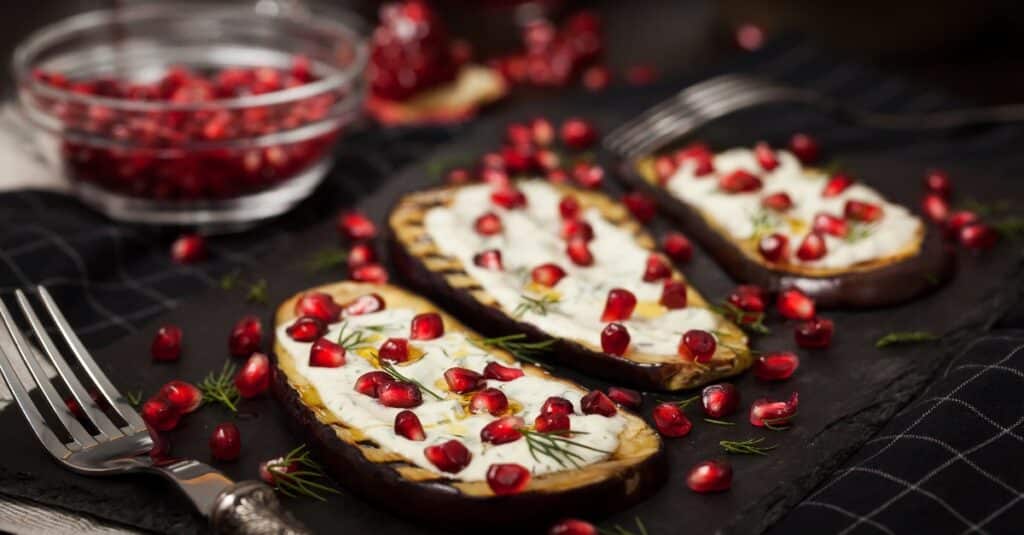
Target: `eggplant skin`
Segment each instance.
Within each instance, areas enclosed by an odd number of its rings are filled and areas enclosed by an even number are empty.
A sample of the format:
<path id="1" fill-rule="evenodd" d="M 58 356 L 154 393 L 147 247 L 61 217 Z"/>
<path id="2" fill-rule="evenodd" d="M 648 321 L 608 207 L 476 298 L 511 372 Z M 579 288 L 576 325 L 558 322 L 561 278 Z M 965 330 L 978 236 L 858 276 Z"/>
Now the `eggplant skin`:
<path id="1" fill-rule="evenodd" d="M 927 227 L 919 250 L 911 257 L 871 268 L 851 270 L 837 275 L 808 276 L 789 271 L 774 269 L 745 255 L 735 243 L 712 228 L 698 212 L 648 180 L 640 173 L 638 159 L 622 162 L 618 175 L 628 186 L 655 198 L 661 211 L 678 224 L 683 231 L 700 243 L 733 278 L 743 283 L 755 284 L 773 292 L 788 288 L 796 287 L 813 298 L 818 306 L 825 308 L 868 308 L 890 306 L 908 301 L 938 288 L 953 277 L 955 270 L 955 249 L 945 243 L 934 228 Z"/>
<path id="2" fill-rule="evenodd" d="M 343 439 L 342 425 L 328 422 L 327 409 L 309 405 L 288 375 L 280 361 L 281 346 L 275 342 L 275 371 L 271 392 L 282 406 L 292 427 L 325 467 L 329 474 L 353 494 L 395 514 L 416 521 L 423 521 L 446 532 L 478 532 L 482 526 L 495 533 L 522 533 L 526 530 L 545 528 L 559 519 L 571 516 L 598 517 L 629 507 L 645 499 L 663 485 L 667 478 L 668 468 L 663 443 L 657 433 L 636 416 L 620 408 L 639 428 L 636 438 L 627 436 L 621 440 L 637 440 L 639 450 L 652 449 L 652 453 L 640 459 L 618 459 L 624 444 L 610 460 L 580 469 L 584 471 L 606 463 L 616 463 L 613 468 L 602 467 L 602 477 L 590 483 L 557 490 L 527 490 L 519 494 L 506 496 L 485 495 L 461 490 L 456 482 L 439 477 L 412 479 L 403 475 L 403 469 L 413 468 L 405 473 L 425 472 L 423 468 L 413 467 L 399 456 L 378 448 L 373 440 Z M 392 287 L 341 283 L 348 287 L 365 288 L 360 293 L 376 292 L 382 294 L 390 305 L 393 300 L 389 296 L 402 291 Z M 286 311 L 294 307 L 296 295 L 279 308 L 275 324 L 295 315 Z M 446 326 L 461 328 L 453 318 L 443 313 Z M 337 295 L 336 285 L 312 289 Z M 536 476 L 537 481 L 566 472 Z"/>

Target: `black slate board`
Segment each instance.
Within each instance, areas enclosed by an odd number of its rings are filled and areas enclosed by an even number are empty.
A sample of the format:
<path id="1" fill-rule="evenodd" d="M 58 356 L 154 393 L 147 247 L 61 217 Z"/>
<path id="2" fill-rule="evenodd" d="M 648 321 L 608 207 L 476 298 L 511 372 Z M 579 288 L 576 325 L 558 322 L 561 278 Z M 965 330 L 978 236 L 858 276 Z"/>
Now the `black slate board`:
<path id="1" fill-rule="evenodd" d="M 742 413 L 731 418 L 738 425 L 727 427 L 706 424 L 695 417 L 694 431 L 686 438 L 666 441 L 672 469 L 668 484 L 649 501 L 603 521 L 630 526 L 639 517 L 652 535 L 689 531 L 755 533 L 772 523 L 822 479 L 924 385 L 933 370 L 947 358 L 966 334 L 975 331 L 997 314 L 1002 286 L 1021 281 L 1018 244 L 1006 241 L 989 254 L 961 256 L 955 282 L 913 303 L 896 308 L 851 312 L 827 311 L 838 327 L 833 348 L 822 351 L 801 351 L 802 366 L 793 379 L 783 384 L 759 385 L 749 373 L 737 380 L 745 404 L 761 396 L 780 398 L 795 390 L 801 392 L 801 412 L 792 430 L 776 433 L 750 427 Z M 62 470 L 45 455 L 14 410 L 0 412 L 0 426 L 9 432 L 0 446 L 0 488 L 2 492 L 155 531 L 183 533 L 205 532 L 204 522 L 172 488 L 155 478 L 87 479 Z M 97 358 L 115 383 L 127 391 L 141 389 L 148 395 L 172 377 L 196 381 L 226 360 L 227 333 L 236 319 L 246 313 L 257 313 L 269 324 L 273 306 L 246 305 L 239 294 L 213 289 L 158 321 L 180 325 L 186 333 L 186 353 L 179 363 L 155 366 L 149 359 L 150 329 L 97 352 Z M 462 140 L 439 152 L 437 159 L 460 159 L 496 145 L 504 122 L 543 112 L 556 117 L 575 113 L 597 114 L 605 126 L 614 125 L 653 101 L 651 95 L 611 93 L 604 98 L 581 96 L 532 107 L 529 114 L 514 110 L 480 124 Z M 326 503 L 289 499 L 288 506 L 317 532 L 430 533 L 414 522 L 400 519 L 343 492 Z M 303 264 L 312 252 L 337 243 L 332 221 L 309 228 L 265 260 L 267 268 L 248 275 L 268 278 L 272 304 L 308 287 L 340 278 L 344 274 L 310 274 Z M 245 446 L 239 462 L 217 465 L 232 477 L 255 478 L 257 463 L 295 447 L 282 413 L 272 399 L 245 401 L 237 419 Z M 684 487 L 685 472 L 695 461 L 722 456 L 717 441 L 763 436 L 780 448 L 765 458 L 732 457 L 736 480 L 730 493 L 698 497 Z M 916 206 L 921 171 L 934 163 L 875 159 L 833 145 L 833 156 L 841 156 L 847 167 L 895 200 Z M 171 436 L 174 454 L 209 460 L 207 438 L 214 424 L 232 419 L 226 411 L 214 406 L 186 418 Z M 705 133 L 712 141 L 730 145 L 752 143 L 751 135 L 779 140 L 786 132 L 759 111 L 723 121 Z M 380 221 L 399 195 L 436 182 L 422 167 L 406 170 L 358 205 Z M 1006 199 L 1009 193 L 1021 200 L 1020 183 L 1000 183 L 997 177 L 976 170 L 951 168 L 953 176 L 971 177 L 956 183 L 962 195 L 985 200 Z M 699 248 L 693 262 L 683 268 L 690 279 L 708 298 L 720 299 L 735 285 Z M 961 328 L 942 343 L 877 350 L 873 342 L 888 331 L 925 329 L 950 333 Z M 754 339 L 755 349 L 793 348 L 791 327 L 773 317 L 771 335 Z M 603 387 L 605 383 L 568 373 L 588 386 Z M 648 396 L 645 414 L 654 400 L 668 396 Z"/>

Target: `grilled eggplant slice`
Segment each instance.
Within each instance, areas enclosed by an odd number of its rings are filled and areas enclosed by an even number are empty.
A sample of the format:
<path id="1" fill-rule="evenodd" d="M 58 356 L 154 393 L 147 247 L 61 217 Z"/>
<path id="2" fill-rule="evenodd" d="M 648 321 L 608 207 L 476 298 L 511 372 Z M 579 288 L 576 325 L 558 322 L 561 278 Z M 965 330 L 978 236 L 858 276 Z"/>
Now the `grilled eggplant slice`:
<path id="1" fill-rule="evenodd" d="M 634 504 L 662 485 L 667 469 L 660 436 L 640 418 L 617 406 L 609 416 L 585 410 L 579 399 L 588 392 L 576 384 L 552 376 L 536 366 L 520 364 L 504 349 L 485 349 L 488 343 L 431 303 L 394 286 L 345 282 L 317 288 L 291 298 L 277 309 L 274 347 L 278 371 L 275 375 L 274 393 L 311 446 L 324 461 L 330 473 L 355 493 L 403 515 L 428 520 L 455 531 L 459 525 L 478 529 L 483 525 L 500 531 L 574 515 L 599 515 Z M 576 412 L 570 416 L 572 435 L 553 439 L 570 453 L 560 458 L 532 450 L 525 436 L 504 444 L 483 443 L 480 426 L 506 416 L 524 417 L 529 431 L 549 394 L 563 397 L 572 403 Z M 310 331 L 287 330 L 297 319 L 297 302 L 306 315 L 336 317 L 336 303 L 347 304 L 323 336 L 346 347 L 342 365 L 335 368 L 310 365 L 338 363 L 312 357 L 310 342 L 297 342 L 293 337 Z M 492 461 L 523 464 L 533 475 L 519 493 L 496 496 L 484 474 Z M 356 381 L 366 373 L 383 369 L 421 393 L 421 404 Z M 460 441 L 472 455 L 467 466 L 458 464 L 459 455 L 444 456 L 438 466 L 425 448 L 452 440 Z M 465 371 L 461 379 L 477 380 L 461 395 L 442 378 L 449 365 L 484 374 L 485 382 Z M 424 436 L 420 441 L 415 433 L 399 435 L 399 424 L 391 422 L 403 408 L 413 412 Z M 474 393 L 485 387 L 502 391 L 508 407 L 476 402 Z M 405 352 L 383 349 L 387 339 L 403 339 Z M 553 435 L 533 434 L 533 440 L 550 440 Z M 504 366 L 488 373 L 486 363 Z M 425 312 L 430 321 L 410 319 Z M 587 444 L 581 447 L 565 443 L 564 439 Z"/>
<path id="2" fill-rule="evenodd" d="M 393 261 L 400 275 L 413 287 L 437 300 L 480 331 L 492 336 L 525 332 L 532 340 L 556 340 L 544 357 L 595 375 L 648 390 L 678 390 L 694 387 L 736 374 L 750 366 L 752 360 L 743 331 L 714 312 L 692 286 L 685 285 L 685 303 L 665 303 L 667 281 L 686 281 L 659 253 L 654 252 L 654 241 L 630 215 L 626 209 L 603 194 L 537 180 L 528 180 L 493 190 L 486 183 L 436 189 L 409 194 L 399 201 L 389 217 Z M 689 329 L 712 331 L 718 339 L 712 358 L 699 362 L 679 347 L 682 334 Z M 604 351 L 601 332 L 611 321 L 625 325 L 632 338 L 628 351 L 620 355 Z M 623 308 L 606 302 L 610 292 L 625 288 L 637 301 L 625 314 L 607 314 L 607 308 Z"/>
<path id="3" fill-rule="evenodd" d="M 682 229 L 697 240 L 735 279 L 774 291 L 795 286 L 814 298 L 822 307 L 873 307 L 901 303 L 939 286 L 953 275 L 955 254 L 936 232 L 902 206 L 889 203 L 875 191 L 847 177 L 804 167 L 796 157 L 785 151 L 734 149 L 715 155 L 705 145 L 697 143 L 677 150 L 624 162 L 619 175 L 633 187 L 657 199 L 662 211 L 677 221 Z M 789 240 L 785 252 L 778 249 L 777 233 Z M 771 170 L 758 160 L 763 157 Z M 810 241 L 801 253 L 805 240 Z"/>

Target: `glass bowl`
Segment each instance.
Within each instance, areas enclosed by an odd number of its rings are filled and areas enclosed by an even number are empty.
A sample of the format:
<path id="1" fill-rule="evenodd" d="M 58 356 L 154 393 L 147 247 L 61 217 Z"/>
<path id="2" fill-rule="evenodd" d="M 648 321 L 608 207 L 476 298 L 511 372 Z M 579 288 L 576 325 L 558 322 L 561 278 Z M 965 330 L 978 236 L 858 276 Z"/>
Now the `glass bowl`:
<path id="1" fill-rule="evenodd" d="M 334 143 L 362 109 L 367 48 L 358 21 L 343 12 L 315 13 L 305 10 L 264 10 L 254 6 L 177 4 L 161 2 L 85 13 L 58 22 L 33 33 L 15 52 L 13 67 L 18 87 L 19 109 L 33 126 L 40 151 L 66 178 L 79 199 L 113 219 L 134 223 L 195 226 L 210 232 L 234 230 L 284 213 L 316 188 L 332 164 Z M 246 85 L 230 85 L 243 78 Z"/>

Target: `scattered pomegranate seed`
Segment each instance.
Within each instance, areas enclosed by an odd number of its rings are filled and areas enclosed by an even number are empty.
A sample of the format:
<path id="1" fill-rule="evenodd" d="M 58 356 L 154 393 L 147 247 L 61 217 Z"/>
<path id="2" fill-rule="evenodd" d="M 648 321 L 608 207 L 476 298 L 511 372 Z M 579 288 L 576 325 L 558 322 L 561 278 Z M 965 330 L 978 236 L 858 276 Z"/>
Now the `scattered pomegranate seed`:
<path id="1" fill-rule="evenodd" d="M 750 423 L 757 427 L 782 427 L 787 425 L 793 416 L 795 416 L 799 403 L 798 393 L 793 392 L 788 401 L 773 401 L 766 398 L 761 398 L 754 401 L 751 407 L 749 419 Z"/>
<path id="2" fill-rule="evenodd" d="M 141 408 L 141 416 L 148 426 L 158 431 L 168 431 L 176 427 L 180 419 L 181 414 L 174 406 L 171 402 L 161 397 L 155 397 L 146 401 Z"/>
<path id="3" fill-rule="evenodd" d="M 422 395 L 418 386 L 409 382 L 401 381 L 393 381 L 380 384 L 377 390 L 379 402 L 386 407 L 399 408 L 412 408 L 418 406 L 422 403 Z"/>
<path id="4" fill-rule="evenodd" d="M 934 193 L 929 193 L 924 195 L 922 202 L 922 211 L 930 220 L 936 223 L 941 223 L 945 221 L 949 215 L 949 203 L 939 195 Z"/>
<path id="5" fill-rule="evenodd" d="M 245 316 L 235 325 L 229 337 L 229 352 L 234 357 L 247 357 L 253 353 L 259 351 L 262 340 L 262 325 L 259 319 L 254 316 Z"/>
<path id="6" fill-rule="evenodd" d="M 703 412 L 707 417 L 717 419 L 729 416 L 736 412 L 739 405 L 740 397 L 739 392 L 732 383 L 720 383 L 707 386 L 702 390 L 701 397 Z"/>
<path id="7" fill-rule="evenodd" d="M 550 146 L 554 142 L 556 134 L 555 129 L 551 121 L 543 117 L 536 117 L 530 121 L 529 125 L 532 142 L 536 145 L 542 147 Z"/>
<path id="8" fill-rule="evenodd" d="M 744 170 L 736 170 L 732 172 L 724 175 L 719 178 L 719 186 L 721 190 L 730 193 L 740 193 L 757 191 L 761 189 L 762 185 L 762 181 L 756 176 Z"/>
<path id="9" fill-rule="evenodd" d="M 591 266 L 594 262 L 593 256 L 589 249 L 587 240 L 579 238 L 574 238 L 568 241 L 566 252 L 571 261 L 576 265 L 581 266 Z"/>
<path id="10" fill-rule="evenodd" d="M 660 185 L 665 186 L 668 182 L 675 174 L 678 168 L 674 158 L 666 155 L 655 157 L 654 164 L 654 171 Z"/>
<path id="11" fill-rule="evenodd" d="M 512 442 L 522 437 L 522 433 L 519 430 L 525 426 L 525 422 L 521 417 L 515 416 L 507 416 L 495 420 L 484 426 L 481 430 L 481 441 L 497 445 Z"/>
<path id="12" fill-rule="evenodd" d="M 360 266 L 350 272 L 350 279 L 357 282 L 383 284 L 388 281 L 388 274 L 385 268 L 379 264 L 375 263 Z"/>
<path id="13" fill-rule="evenodd" d="M 824 348 L 829 346 L 834 332 L 834 324 L 831 320 L 819 317 L 815 317 L 799 324 L 795 327 L 794 336 L 797 345 L 803 348 L 812 348 L 810 349 Z"/>
<path id="14" fill-rule="evenodd" d="M 853 179 L 847 175 L 839 173 L 832 176 L 827 182 L 822 191 L 822 196 L 828 198 L 837 196 L 847 189 L 851 185 L 853 184 Z"/>
<path id="15" fill-rule="evenodd" d="M 586 120 L 579 118 L 571 118 L 563 122 L 561 128 L 561 135 L 564 145 L 569 148 L 575 150 L 583 150 L 591 147 L 597 140 L 598 135 L 596 129 Z"/>
<path id="16" fill-rule="evenodd" d="M 755 377 L 763 381 L 782 381 L 790 378 L 799 366 L 799 358 L 795 353 L 784 351 L 769 353 L 759 356 L 754 363 L 753 370 Z"/>
<path id="17" fill-rule="evenodd" d="M 185 414 L 193 412 L 199 408 L 203 401 L 202 392 L 195 386 L 182 380 L 172 380 L 162 386 L 158 393 L 157 397 L 161 398 L 169 402 L 174 409 L 179 414 Z"/>
<path id="18" fill-rule="evenodd" d="M 820 153 L 820 147 L 817 141 L 812 137 L 803 133 L 794 133 L 789 142 L 789 147 L 792 153 L 805 165 L 814 163 L 818 160 Z"/>
<path id="19" fill-rule="evenodd" d="M 883 214 L 883 210 L 881 206 L 877 204 L 870 203 L 853 200 L 848 200 L 844 207 L 844 215 L 849 219 L 865 222 L 874 222 L 881 218 Z"/>
<path id="20" fill-rule="evenodd" d="M 557 171 L 561 171 L 562 160 L 558 153 L 549 149 L 541 149 L 536 151 L 534 158 L 536 164 L 540 169 L 548 172 Z"/>
<path id="21" fill-rule="evenodd" d="M 643 402 L 643 399 L 640 393 L 631 389 L 620 387 L 612 386 L 607 389 L 607 397 L 616 403 L 630 409 L 634 410 L 639 409 Z"/>
<path id="22" fill-rule="evenodd" d="M 587 221 L 580 219 L 563 219 L 560 235 L 564 240 L 580 239 L 588 242 L 594 238 L 594 232 L 592 227 Z"/>
<path id="23" fill-rule="evenodd" d="M 377 398 L 379 394 L 379 388 L 384 384 L 395 381 L 388 373 L 381 371 L 371 371 L 360 376 L 357 380 L 355 386 L 355 390 L 370 397 Z"/>
<path id="24" fill-rule="evenodd" d="M 472 180 L 472 176 L 468 169 L 459 167 L 448 170 L 445 176 L 445 182 L 450 185 L 461 185 L 470 183 Z"/>
<path id="25" fill-rule="evenodd" d="M 204 260 L 207 256 L 207 252 L 205 240 L 202 236 L 194 234 L 188 234 L 181 236 L 173 242 L 171 249 L 171 257 L 176 263 L 183 264 L 190 264 Z"/>
<path id="26" fill-rule="evenodd" d="M 799 259 L 806 261 L 813 261 L 824 257 L 827 252 L 826 242 L 820 233 L 816 232 L 810 232 L 804 238 L 797 250 L 796 254 Z"/>
<path id="27" fill-rule="evenodd" d="M 628 348 L 630 341 L 630 336 L 626 327 L 618 323 L 609 323 L 603 330 L 601 334 L 601 340 L 602 350 L 606 353 L 620 356 L 624 354 Z"/>
<path id="28" fill-rule="evenodd" d="M 554 413 L 556 414 L 542 414 L 536 417 L 534 423 L 534 427 L 536 431 L 544 433 L 555 433 L 566 432 L 570 430 L 570 419 L 568 415 Z"/>
<path id="29" fill-rule="evenodd" d="M 426 458 L 439 469 L 444 472 L 453 473 L 459 472 L 469 464 L 472 456 L 468 449 L 458 440 L 450 440 L 440 444 L 427 447 L 424 451 Z"/>
<path id="30" fill-rule="evenodd" d="M 388 338 L 380 347 L 378 351 L 378 356 L 380 360 L 399 363 L 407 361 L 409 357 L 409 353 L 408 340 L 404 338 Z"/>
<path id="31" fill-rule="evenodd" d="M 309 362 L 309 366 L 318 367 L 326 367 L 335 368 L 344 365 L 346 361 L 345 357 L 346 351 L 344 347 L 326 338 L 320 338 L 313 343 L 310 351 Z"/>
<path id="32" fill-rule="evenodd" d="M 490 362 L 485 366 L 483 374 L 486 379 L 496 380 L 505 382 L 514 380 L 524 376 L 525 374 L 523 369 L 505 366 L 496 362 Z"/>
<path id="33" fill-rule="evenodd" d="M 838 237 L 845 237 L 848 233 L 849 229 L 845 220 L 827 213 L 820 212 L 815 215 L 812 221 L 812 227 L 814 231 Z"/>
<path id="34" fill-rule="evenodd" d="M 709 146 L 700 142 L 696 142 L 682 148 L 675 153 L 675 162 L 680 166 L 692 161 L 694 165 L 694 174 L 698 177 L 710 175 L 714 171 L 713 162 L 714 156 Z"/>
<path id="35" fill-rule="evenodd" d="M 662 239 L 662 250 L 674 261 L 680 263 L 685 263 L 689 262 L 693 254 L 693 247 L 689 239 L 680 233 L 676 232 L 667 232 Z"/>
<path id="36" fill-rule="evenodd" d="M 762 141 L 757 143 L 754 148 L 754 155 L 762 169 L 769 171 L 774 170 L 779 164 L 778 160 L 774 151 L 768 143 Z"/>
<path id="37" fill-rule="evenodd" d="M 241 367 L 234 378 L 234 382 L 239 392 L 243 398 L 253 398 L 267 391 L 270 385 L 271 375 L 271 367 L 269 359 L 266 355 L 257 352 L 252 354 L 247 360 L 245 364 Z"/>
<path id="38" fill-rule="evenodd" d="M 581 406 L 581 411 L 585 414 L 598 414 L 608 417 L 614 416 L 617 412 L 614 402 L 603 392 L 599 390 L 593 390 L 581 398 L 580 402 Z"/>
<path id="39" fill-rule="evenodd" d="M 687 304 L 687 286 L 685 281 L 679 280 L 669 279 L 664 282 L 663 290 L 659 300 L 660 305 L 668 309 L 677 309 L 686 308 Z"/>
<path id="40" fill-rule="evenodd" d="M 285 458 L 280 457 L 259 463 L 259 473 L 260 479 L 269 485 L 275 485 L 278 483 L 276 473 L 290 474 L 299 470 L 300 466 L 298 462 L 293 462 L 286 466 L 283 463 Z"/>
<path id="41" fill-rule="evenodd" d="M 305 316 L 294 320 L 296 321 L 285 330 L 288 336 L 294 340 L 300 342 L 311 342 L 323 336 L 328 330 L 327 326 L 320 320 L 314 317 Z"/>
<path id="42" fill-rule="evenodd" d="M 536 283 L 546 287 L 554 287 L 560 280 L 566 276 L 566 272 L 562 268 L 555 264 L 551 263 L 547 263 L 536 267 L 531 272 L 531 279 Z"/>
<path id="43" fill-rule="evenodd" d="M 502 391 L 495 388 L 486 388 L 474 393 L 470 400 L 469 404 L 470 412 L 475 413 L 486 412 L 494 416 L 504 413 L 508 408 L 508 400 L 506 396 Z"/>
<path id="44" fill-rule="evenodd" d="M 535 151 L 532 145 L 526 145 L 506 146 L 501 149 L 501 153 L 505 163 L 505 170 L 511 174 L 520 174 L 526 172 L 535 167 Z"/>
<path id="45" fill-rule="evenodd" d="M 971 223 L 960 229 L 958 238 L 961 244 L 965 247 L 975 250 L 983 250 L 992 248 L 997 242 L 999 237 L 996 231 L 991 227 L 984 223 Z"/>
<path id="46" fill-rule="evenodd" d="M 559 206 L 559 212 L 562 218 L 568 220 L 576 220 L 580 212 L 580 204 L 576 197 L 572 195 L 565 195 L 560 199 Z"/>
<path id="47" fill-rule="evenodd" d="M 648 256 L 643 277 L 644 282 L 652 282 L 669 278 L 673 275 L 671 269 L 665 260 L 658 253 L 652 253 Z"/>
<path id="48" fill-rule="evenodd" d="M 733 472 L 731 466 L 728 462 L 720 460 L 709 460 L 700 462 L 693 467 L 688 474 L 686 479 L 688 487 L 693 491 L 699 493 L 706 493 L 719 492 L 727 490 L 731 487 Z"/>
<path id="49" fill-rule="evenodd" d="M 747 23 L 739 26 L 735 31 L 735 38 L 737 45 L 744 50 L 749 51 L 754 51 L 759 49 L 763 46 L 765 39 L 765 34 L 762 28 L 754 24 Z"/>
<path id="50" fill-rule="evenodd" d="M 600 189 L 603 183 L 604 174 L 604 170 L 602 166 L 583 161 L 575 163 L 572 169 L 572 175 L 577 184 L 587 189 Z"/>
<path id="51" fill-rule="evenodd" d="M 334 300 L 330 295 L 320 292 L 307 292 L 302 295 L 296 303 L 295 310 L 296 317 L 310 317 L 315 318 L 326 324 L 335 322 L 339 319 L 342 309 Z"/>
<path id="52" fill-rule="evenodd" d="M 179 327 L 172 325 L 165 325 L 159 328 L 151 344 L 151 354 L 154 360 L 161 361 L 175 361 L 180 358 L 183 332 Z"/>
<path id="53" fill-rule="evenodd" d="M 579 519 L 565 519 L 552 526 L 548 532 L 548 535 L 598 535 L 598 530 L 593 524 Z"/>
<path id="54" fill-rule="evenodd" d="M 924 178 L 924 186 L 927 192 L 937 195 L 944 200 L 948 201 L 951 196 L 952 190 L 952 185 L 950 180 L 948 174 L 943 171 L 935 169 L 927 172 Z"/>
<path id="55" fill-rule="evenodd" d="M 749 312 L 740 319 L 743 324 L 756 322 L 762 315 L 765 309 L 765 293 L 763 289 L 755 285 L 740 285 L 733 290 L 727 297 L 727 301 L 734 306 L 744 312 Z"/>
<path id="56" fill-rule="evenodd" d="M 653 66 L 647 65 L 635 65 L 628 68 L 625 74 L 625 78 L 630 85 L 637 86 L 645 86 L 654 83 L 658 77 L 658 72 Z"/>
<path id="57" fill-rule="evenodd" d="M 692 424 L 677 404 L 670 402 L 665 402 L 657 405 L 652 411 L 652 416 L 655 426 L 663 436 L 676 438 L 686 436 L 692 428 Z"/>
<path id="58" fill-rule="evenodd" d="M 476 219 L 474 223 L 474 229 L 479 234 L 487 236 L 498 234 L 502 232 L 503 228 L 502 222 L 499 216 L 492 212 L 487 212 Z"/>
<path id="59" fill-rule="evenodd" d="M 520 123 L 508 123 L 505 128 L 505 141 L 509 144 L 514 146 L 523 145 L 528 145 L 532 144 L 532 131 L 526 124 Z"/>
<path id="60" fill-rule="evenodd" d="M 419 313 L 413 318 L 411 323 L 410 338 L 413 340 L 430 340 L 438 338 L 444 335 L 444 325 L 443 320 L 437 312 Z"/>
<path id="61" fill-rule="evenodd" d="M 540 410 L 540 414 L 556 414 L 569 415 L 574 413 L 574 408 L 571 402 L 563 397 L 552 396 L 547 398 Z"/>
<path id="62" fill-rule="evenodd" d="M 546 172 L 546 179 L 550 182 L 554 184 L 565 184 L 569 182 L 570 178 L 568 174 L 565 170 L 561 169 L 551 169 Z"/>
<path id="63" fill-rule="evenodd" d="M 524 194 L 519 190 L 511 186 L 505 187 L 497 187 L 491 194 L 491 199 L 493 203 L 506 209 L 511 210 L 521 208 L 526 206 L 527 200 Z"/>
<path id="64" fill-rule="evenodd" d="M 590 91 L 597 92 L 601 91 L 608 87 L 611 81 L 611 72 L 606 66 L 600 65 L 596 65 L 587 68 L 583 73 L 582 78 L 583 86 Z"/>
<path id="65" fill-rule="evenodd" d="M 525 202 L 525 199 L 520 199 L 516 190 L 512 187 L 512 183 L 507 173 L 504 168 L 504 161 L 502 158 L 502 167 L 498 168 L 484 167 L 480 172 L 480 178 L 482 182 L 493 186 L 495 190 L 499 194 L 492 193 L 492 202 L 499 205 L 506 203 L 514 206 L 522 200 Z"/>
<path id="66" fill-rule="evenodd" d="M 758 251 L 764 259 L 770 262 L 780 262 L 786 260 L 788 256 L 788 239 L 785 235 L 778 233 L 763 236 L 758 243 Z"/>
<path id="67" fill-rule="evenodd" d="M 947 239 L 958 239 L 961 229 L 971 223 L 977 222 L 979 218 L 974 212 L 962 210 L 952 212 L 947 219 L 944 226 L 944 234 Z"/>
<path id="68" fill-rule="evenodd" d="M 630 318 L 636 306 L 637 301 L 635 295 L 628 290 L 620 288 L 614 288 L 608 293 L 604 310 L 601 317 L 602 322 L 620 321 L 627 320 Z"/>
<path id="69" fill-rule="evenodd" d="M 396 434 L 412 441 L 423 441 L 426 437 L 423 427 L 417 415 L 413 411 L 405 409 L 396 414 L 394 424 L 394 429 Z"/>
<path id="70" fill-rule="evenodd" d="M 487 484 L 496 495 L 510 495 L 517 494 L 525 488 L 531 479 L 531 474 L 529 470 L 519 464 L 511 463 L 497 463 L 489 466 L 486 476 Z"/>
<path id="71" fill-rule="evenodd" d="M 354 241 L 370 240 L 377 236 L 377 226 L 368 218 L 360 212 L 353 211 L 351 212 L 345 212 L 339 215 L 337 223 L 337 229 L 340 235 L 349 240 Z"/>
<path id="72" fill-rule="evenodd" d="M 776 302 L 779 313 L 785 318 L 790 319 L 808 320 L 815 316 L 815 304 L 813 300 L 795 287 L 781 291 Z"/>
<path id="73" fill-rule="evenodd" d="M 483 386 L 484 379 L 482 375 L 474 371 L 464 368 L 458 367 L 454 367 L 444 371 L 444 378 L 450 390 L 456 393 L 464 393 L 479 389 Z"/>
<path id="74" fill-rule="evenodd" d="M 788 194 L 784 192 L 778 192 L 766 196 L 762 199 L 761 204 L 764 207 L 779 212 L 785 212 L 792 208 L 793 204 L 792 200 Z"/>
<path id="75" fill-rule="evenodd" d="M 216 426 L 209 440 L 209 445 L 212 456 L 215 460 L 222 461 L 234 461 L 239 457 L 241 449 L 241 435 L 236 425 L 232 423 L 222 423 Z"/>
<path id="76" fill-rule="evenodd" d="M 347 257 L 347 267 L 351 271 L 365 265 L 377 262 L 377 255 L 371 243 L 363 243 L 357 243 L 352 246 L 348 252 Z"/>
<path id="77" fill-rule="evenodd" d="M 343 312 L 347 316 L 356 316 L 368 314 L 380 311 L 386 309 L 386 304 L 383 298 L 379 294 L 372 293 L 370 294 L 365 294 L 356 298 L 342 307 Z"/>
<path id="78" fill-rule="evenodd" d="M 624 195 L 621 200 L 626 207 L 627 207 L 634 217 L 642 223 L 648 223 L 655 217 L 657 208 L 654 200 L 647 196 L 639 192 L 631 192 Z"/>
<path id="79" fill-rule="evenodd" d="M 496 249 L 490 249 L 481 252 L 474 255 L 473 260 L 474 265 L 493 271 L 502 271 L 503 269 L 502 256 L 500 251 Z"/>
<path id="80" fill-rule="evenodd" d="M 684 360 L 691 361 L 695 361 L 699 363 L 706 363 L 711 361 L 714 355 L 717 345 L 715 338 L 706 331 L 696 329 L 692 329 L 685 332 L 682 337 L 678 349 L 678 353 Z"/>
<path id="81" fill-rule="evenodd" d="M 494 152 L 490 152 L 482 155 L 480 161 L 480 166 L 484 169 L 504 170 L 505 166 L 504 158 L 500 153 Z M 491 184 L 495 186 L 508 184 L 507 180 L 499 184 Z M 484 179 L 484 182 L 491 183 L 490 181 Z"/>

